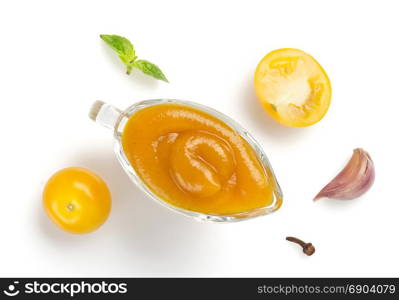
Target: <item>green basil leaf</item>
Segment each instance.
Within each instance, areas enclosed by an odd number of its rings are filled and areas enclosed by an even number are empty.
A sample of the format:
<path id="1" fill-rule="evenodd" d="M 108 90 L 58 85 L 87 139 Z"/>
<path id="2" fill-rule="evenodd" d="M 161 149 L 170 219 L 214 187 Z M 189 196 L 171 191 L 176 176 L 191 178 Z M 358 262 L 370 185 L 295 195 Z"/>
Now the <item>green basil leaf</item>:
<path id="1" fill-rule="evenodd" d="M 134 67 L 138 68 L 140 70 L 144 73 L 153 77 L 157 79 L 162 80 L 166 82 L 168 82 L 167 78 L 166 77 L 162 72 L 158 66 L 148 61 L 144 60 L 138 60 L 134 62 Z"/>
<path id="2" fill-rule="evenodd" d="M 102 34 L 104 35 L 100 35 L 101 39 L 105 42 L 115 51 L 116 51 L 119 56 L 124 58 L 125 60 L 130 62 L 135 59 L 135 51 L 133 46 L 129 40 L 121 36 L 115 35 L 106 35 Z"/>

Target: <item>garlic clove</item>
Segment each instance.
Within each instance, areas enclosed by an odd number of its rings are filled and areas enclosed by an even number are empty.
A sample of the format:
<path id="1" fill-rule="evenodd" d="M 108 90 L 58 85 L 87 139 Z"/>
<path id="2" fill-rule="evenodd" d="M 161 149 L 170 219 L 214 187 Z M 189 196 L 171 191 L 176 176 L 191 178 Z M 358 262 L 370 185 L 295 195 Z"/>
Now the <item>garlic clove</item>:
<path id="1" fill-rule="evenodd" d="M 361 148 L 356 148 L 350 160 L 341 172 L 317 194 L 313 200 L 317 200 L 324 197 L 335 199 L 350 200 L 358 197 L 367 192 L 374 182 L 375 174 L 374 164 L 369 154 Z"/>

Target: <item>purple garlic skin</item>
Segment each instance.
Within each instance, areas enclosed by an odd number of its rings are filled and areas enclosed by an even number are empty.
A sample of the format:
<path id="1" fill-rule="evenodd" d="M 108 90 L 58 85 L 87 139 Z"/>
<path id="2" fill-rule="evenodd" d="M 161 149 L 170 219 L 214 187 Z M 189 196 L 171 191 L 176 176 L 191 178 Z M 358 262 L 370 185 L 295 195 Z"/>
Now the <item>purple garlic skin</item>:
<path id="1" fill-rule="evenodd" d="M 335 199 L 350 200 L 357 198 L 367 192 L 374 182 L 375 174 L 374 164 L 369 154 L 361 148 L 358 148 L 353 151 L 353 154 L 350 160 L 341 172 L 317 194 L 313 200 L 317 200 L 324 197 Z"/>

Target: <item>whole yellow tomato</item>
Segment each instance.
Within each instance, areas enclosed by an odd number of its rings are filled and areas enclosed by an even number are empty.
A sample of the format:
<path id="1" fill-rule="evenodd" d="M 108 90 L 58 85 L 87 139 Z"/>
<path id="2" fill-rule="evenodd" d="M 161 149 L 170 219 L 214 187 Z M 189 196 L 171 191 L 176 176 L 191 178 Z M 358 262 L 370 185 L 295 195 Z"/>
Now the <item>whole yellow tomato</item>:
<path id="1" fill-rule="evenodd" d="M 330 105 L 331 93 L 331 87 L 329 79 L 326 73 L 319 63 L 310 55 L 298 49 L 286 48 L 275 50 L 266 55 L 259 63 L 256 70 L 254 79 L 256 95 L 266 112 L 277 121 L 284 125 L 294 127 L 300 127 L 309 126 L 316 123 L 322 119 L 327 112 Z"/>
<path id="2" fill-rule="evenodd" d="M 87 169 L 75 167 L 71 167 L 59 171 L 52 176 L 48 181 L 43 192 L 43 202 L 45 210 L 50 219 L 61 228 L 66 231 L 79 234 L 91 232 L 96 229 L 104 223 L 108 217 L 111 207 L 111 196 L 108 188 L 105 182 L 98 176 Z"/>

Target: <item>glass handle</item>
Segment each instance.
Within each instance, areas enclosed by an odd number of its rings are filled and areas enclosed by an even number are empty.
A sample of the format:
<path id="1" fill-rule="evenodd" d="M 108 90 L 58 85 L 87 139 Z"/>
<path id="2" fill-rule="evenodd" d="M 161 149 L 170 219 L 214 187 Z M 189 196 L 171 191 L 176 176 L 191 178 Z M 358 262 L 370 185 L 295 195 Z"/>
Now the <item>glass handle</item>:
<path id="1" fill-rule="evenodd" d="M 98 101 L 94 102 L 91 108 L 89 113 L 89 117 L 94 121 L 107 128 L 113 130 L 117 124 L 121 116 L 122 112 L 122 111 L 115 107 L 109 104 L 105 103 L 101 101 Z"/>

